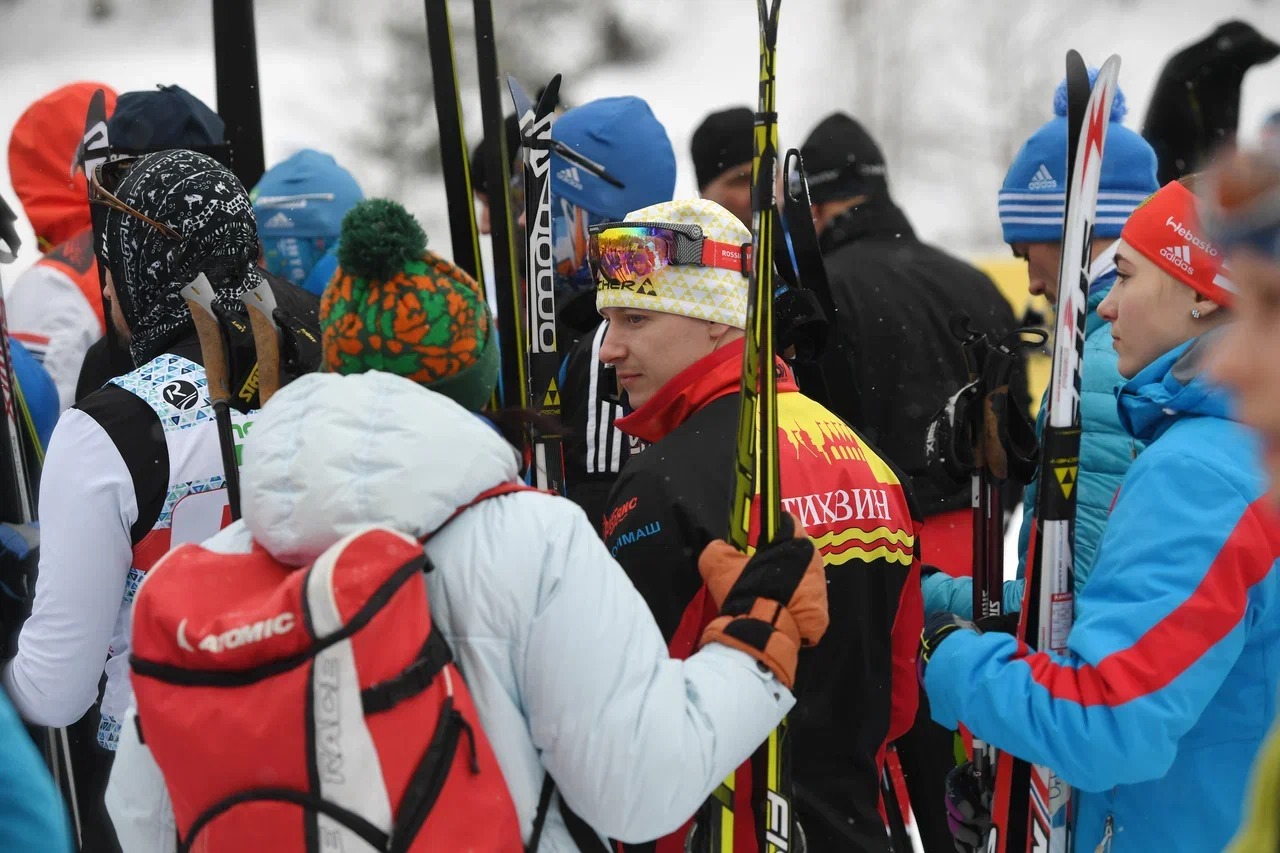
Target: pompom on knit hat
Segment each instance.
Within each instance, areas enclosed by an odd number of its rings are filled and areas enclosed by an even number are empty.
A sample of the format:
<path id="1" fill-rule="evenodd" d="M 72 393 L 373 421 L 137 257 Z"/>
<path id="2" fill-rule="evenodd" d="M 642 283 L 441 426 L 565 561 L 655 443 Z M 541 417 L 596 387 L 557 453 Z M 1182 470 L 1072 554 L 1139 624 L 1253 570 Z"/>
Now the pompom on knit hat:
<path id="1" fill-rule="evenodd" d="M 1055 117 L 1036 131 L 1022 146 L 1009 169 L 999 193 L 999 213 L 1005 242 L 1009 244 L 1028 242 L 1059 243 L 1062 237 L 1066 193 L 1071 177 L 1067 172 L 1067 110 L 1066 83 L 1064 79 L 1055 90 L 1054 104 Z M 1140 135 L 1121 125 L 1128 109 L 1122 92 L 1117 88 L 1107 129 L 1094 230 L 1095 238 L 1117 239 L 1132 210 L 1159 188 L 1156 153 Z M 1090 82 L 1096 79 L 1098 69 L 1089 69 Z"/>
<path id="2" fill-rule="evenodd" d="M 416 220 L 397 202 L 373 198 L 355 205 L 344 217 L 338 251 L 338 267 L 320 302 L 320 322 L 323 338 L 322 369 L 343 375 L 378 370 L 399 375 L 447 396 L 471 411 L 480 411 L 489 401 L 498 378 L 499 362 L 494 324 L 480 287 L 466 272 L 426 248 L 426 235 Z"/>
<path id="3" fill-rule="evenodd" d="M 722 323 L 741 329 L 745 328 L 749 286 L 748 277 L 738 270 L 688 264 L 663 267 L 641 282 L 619 283 L 602 280 L 597 283 L 596 300 L 597 311 L 612 307 L 641 309 L 673 314 Z M 704 239 L 735 246 L 751 243 L 751 233 L 740 220 L 719 204 L 705 199 L 684 199 L 657 204 L 629 213 L 625 221 L 697 225 L 701 227 Z"/>

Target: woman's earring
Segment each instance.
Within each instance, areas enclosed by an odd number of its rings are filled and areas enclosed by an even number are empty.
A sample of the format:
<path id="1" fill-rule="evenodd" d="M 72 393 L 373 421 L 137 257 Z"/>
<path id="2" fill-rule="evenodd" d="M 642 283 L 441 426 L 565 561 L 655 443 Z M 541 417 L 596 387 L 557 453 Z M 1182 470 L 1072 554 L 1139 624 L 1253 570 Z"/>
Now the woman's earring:
<path id="1" fill-rule="evenodd" d="M 1201 310 L 1197 307 L 1193 307 L 1191 310 L 1191 316 L 1195 319 L 1200 319 L 1201 315 Z"/>

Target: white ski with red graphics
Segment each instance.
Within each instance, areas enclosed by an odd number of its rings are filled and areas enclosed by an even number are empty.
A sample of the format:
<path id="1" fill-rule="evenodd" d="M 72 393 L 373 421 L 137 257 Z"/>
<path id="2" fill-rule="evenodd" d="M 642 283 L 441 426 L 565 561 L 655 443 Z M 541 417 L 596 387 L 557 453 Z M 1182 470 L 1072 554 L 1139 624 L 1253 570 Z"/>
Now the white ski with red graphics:
<path id="1" fill-rule="evenodd" d="M 1069 171 L 1071 180 L 1066 199 L 1053 356 L 1042 444 L 1038 494 L 1018 640 L 1047 655 L 1065 653 L 1074 615 L 1074 539 L 1081 426 L 1080 392 L 1088 299 L 1088 271 L 1105 141 L 1120 65 L 1119 56 L 1111 56 L 1099 71 L 1090 91 L 1087 68 L 1079 54 L 1071 50 L 1067 56 Z M 1071 848 L 1071 788 L 1051 767 L 1031 766 L 1002 753 L 997 767 L 992 836 L 987 849 L 1001 853 L 1024 851 L 1067 853 Z M 1079 109 L 1085 91 L 1090 93 L 1082 115 Z"/>

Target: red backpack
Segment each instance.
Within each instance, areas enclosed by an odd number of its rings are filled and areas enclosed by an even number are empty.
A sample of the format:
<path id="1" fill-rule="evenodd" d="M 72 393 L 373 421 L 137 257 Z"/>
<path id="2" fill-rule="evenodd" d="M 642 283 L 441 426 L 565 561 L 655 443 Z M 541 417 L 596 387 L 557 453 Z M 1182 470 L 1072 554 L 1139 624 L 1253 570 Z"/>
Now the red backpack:
<path id="1" fill-rule="evenodd" d="M 280 853 L 370 849 L 398 853 L 426 851 L 524 851 L 517 816 L 498 763 L 480 726 L 473 701 L 430 614 L 423 572 L 431 570 L 418 539 L 376 526 L 347 536 L 304 569 L 285 566 L 256 545 L 250 554 L 221 554 L 187 543 L 157 562 L 138 592 L 133 609 L 132 679 L 140 731 L 165 777 L 179 831 L 179 851 L 276 851 Z M 546 813 L 540 806 L 535 836 Z"/>

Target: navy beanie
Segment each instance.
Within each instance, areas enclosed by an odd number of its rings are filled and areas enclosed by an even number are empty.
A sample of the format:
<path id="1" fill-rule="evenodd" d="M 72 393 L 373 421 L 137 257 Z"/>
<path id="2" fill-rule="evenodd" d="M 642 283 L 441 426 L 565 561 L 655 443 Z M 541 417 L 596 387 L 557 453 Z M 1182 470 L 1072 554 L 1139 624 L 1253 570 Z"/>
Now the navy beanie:
<path id="1" fill-rule="evenodd" d="M 999 214 L 1005 243 L 1036 242 L 1058 243 L 1062 240 L 1066 191 L 1071 179 L 1066 173 L 1067 157 L 1066 83 L 1064 79 L 1055 92 L 1054 105 L 1055 117 L 1035 132 L 1020 149 L 1009 169 L 999 193 Z M 1136 207 L 1159 188 L 1156 156 L 1150 145 L 1139 135 L 1121 124 L 1127 110 L 1123 93 L 1117 88 L 1107 131 L 1094 228 L 1094 237 L 1118 239 L 1129 216 Z M 1097 69 L 1089 69 L 1090 80 L 1096 79 Z"/>
<path id="2" fill-rule="evenodd" d="M 224 121 L 204 103 L 181 87 L 160 85 L 156 91 L 135 91 L 119 95 L 115 109 L 107 122 L 108 138 L 111 150 L 116 153 L 147 153 L 171 149 L 199 149 L 224 144 Z"/>
<path id="3" fill-rule="evenodd" d="M 606 168 L 608 172 L 625 185 L 618 189 L 579 166 L 570 163 L 553 150 L 551 157 L 551 193 L 597 216 L 618 221 L 632 211 L 671 199 L 675 189 L 676 165 L 674 149 L 664 128 L 645 101 L 635 96 L 601 98 L 570 110 L 553 123 L 552 137 Z"/>

